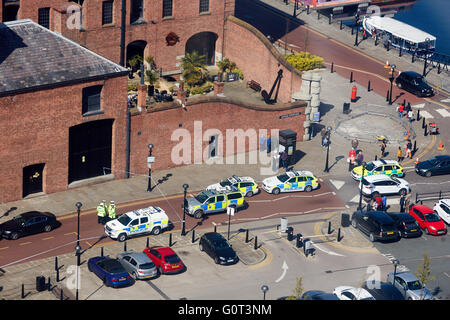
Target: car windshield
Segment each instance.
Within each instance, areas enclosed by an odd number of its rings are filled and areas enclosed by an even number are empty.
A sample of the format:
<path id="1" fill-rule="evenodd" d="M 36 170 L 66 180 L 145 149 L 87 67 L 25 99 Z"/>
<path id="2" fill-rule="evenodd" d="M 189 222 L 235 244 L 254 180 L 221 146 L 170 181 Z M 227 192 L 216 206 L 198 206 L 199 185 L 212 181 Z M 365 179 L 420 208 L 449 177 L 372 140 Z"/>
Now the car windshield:
<path id="1" fill-rule="evenodd" d="M 195 198 L 195 199 L 201 203 L 204 203 L 208 198 L 208 196 L 204 193 L 203 192 L 201 193 L 196 195 Z"/>
<path id="2" fill-rule="evenodd" d="M 139 268 L 143 270 L 146 270 L 154 268 L 155 266 L 153 262 L 148 262 L 150 263 L 145 263 L 140 265 Z"/>
<path id="3" fill-rule="evenodd" d="M 220 182 L 220 186 L 224 187 L 229 186 L 231 186 L 232 185 L 230 181 L 229 180 L 225 180 Z"/>
<path id="4" fill-rule="evenodd" d="M 171 254 L 173 255 L 168 255 L 164 257 L 165 262 L 170 264 L 175 263 L 176 263 L 180 262 L 180 258 L 175 254 Z"/>
<path id="5" fill-rule="evenodd" d="M 277 175 L 278 180 L 279 180 L 284 183 L 285 182 L 289 179 L 289 176 L 287 174 L 283 174 L 278 176 Z"/>
<path id="6" fill-rule="evenodd" d="M 425 78 L 423 77 L 418 77 L 414 80 L 419 84 L 427 84 L 427 82 Z"/>
<path id="7" fill-rule="evenodd" d="M 226 248 L 230 247 L 230 246 L 227 241 L 221 240 L 217 240 L 216 242 L 215 240 L 213 244 L 215 248 L 220 249 Z"/>
<path id="8" fill-rule="evenodd" d="M 16 221 L 19 223 L 21 223 L 25 222 L 25 219 L 20 215 L 17 216 L 12 219 Z"/>
<path id="9" fill-rule="evenodd" d="M 125 226 L 127 226 L 132 219 L 126 214 L 122 214 L 122 216 L 121 214 L 117 220 L 118 221 Z"/>
<path id="10" fill-rule="evenodd" d="M 112 260 L 105 261 L 103 267 L 104 265 L 104 270 L 108 272 L 108 273 L 115 274 L 119 273 L 126 272 L 122 265 L 118 262 L 118 261 L 110 259 Z"/>
<path id="11" fill-rule="evenodd" d="M 370 163 L 367 163 L 366 168 L 365 170 L 370 171 L 372 171 L 375 167 L 375 166 L 372 162 L 368 162 Z"/>
<path id="12" fill-rule="evenodd" d="M 418 290 L 422 289 L 422 287 L 421 283 L 417 280 L 416 281 L 412 281 L 407 283 L 408 289 L 411 290 Z"/>
<path id="13" fill-rule="evenodd" d="M 429 222 L 436 222 L 440 221 L 440 220 L 439 216 L 434 213 L 428 213 L 430 214 L 425 214 L 425 219 Z"/>
<path id="14" fill-rule="evenodd" d="M 434 157 L 428 160 L 430 164 L 435 165 L 438 163 L 438 160 Z"/>

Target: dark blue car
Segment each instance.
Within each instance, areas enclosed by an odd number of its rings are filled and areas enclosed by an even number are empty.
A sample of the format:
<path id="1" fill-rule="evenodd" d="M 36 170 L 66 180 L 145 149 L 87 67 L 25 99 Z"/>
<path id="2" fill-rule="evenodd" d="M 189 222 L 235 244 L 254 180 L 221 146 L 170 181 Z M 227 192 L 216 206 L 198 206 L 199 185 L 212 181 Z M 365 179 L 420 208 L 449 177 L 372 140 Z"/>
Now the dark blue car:
<path id="1" fill-rule="evenodd" d="M 103 257 L 99 256 L 88 259 L 88 269 L 99 277 L 103 282 L 106 286 L 115 287 L 113 288 L 129 286 L 133 284 L 133 281 L 130 275 L 124 268 L 118 260 L 108 257 Z"/>

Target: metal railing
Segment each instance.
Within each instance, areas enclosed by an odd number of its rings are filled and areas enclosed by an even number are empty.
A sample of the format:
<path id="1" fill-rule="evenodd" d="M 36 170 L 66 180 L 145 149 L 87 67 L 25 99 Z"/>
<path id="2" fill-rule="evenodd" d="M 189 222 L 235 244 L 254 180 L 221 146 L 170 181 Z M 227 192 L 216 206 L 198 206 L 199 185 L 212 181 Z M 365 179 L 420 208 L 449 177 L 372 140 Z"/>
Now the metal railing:
<path id="1" fill-rule="evenodd" d="M 415 202 L 416 203 L 423 201 L 441 200 L 442 199 L 446 198 L 450 198 L 450 191 L 438 191 L 440 192 L 421 193 L 416 193 Z"/>

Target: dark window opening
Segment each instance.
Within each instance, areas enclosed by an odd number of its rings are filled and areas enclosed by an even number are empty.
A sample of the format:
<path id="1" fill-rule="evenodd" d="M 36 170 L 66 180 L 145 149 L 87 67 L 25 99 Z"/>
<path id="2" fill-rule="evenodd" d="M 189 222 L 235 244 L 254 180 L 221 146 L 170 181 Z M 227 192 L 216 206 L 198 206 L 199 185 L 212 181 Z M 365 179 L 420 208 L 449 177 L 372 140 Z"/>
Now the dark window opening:
<path id="1" fill-rule="evenodd" d="M 201 13 L 205 12 L 209 12 L 209 0 L 200 0 L 199 12 Z"/>
<path id="2" fill-rule="evenodd" d="M 82 97 L 82 114 L 84 115 L 88 115 L 92 113 L 98 113 L 98 111 L 101 111 L 101 94 L 102 86 L 98 85 L 100 86 L 95 86 L 83 88 Z"/>
<path id="3" fill-rule="evenodd" d="M 166 17 L 171 17 L 173 14 L 173 0 L 163 0 L 163 18 Z"/>
<path id="4" fill-rule="evenodd" d="M 111 24 L 113 23 L 113 1 L 104 1 L 102 4 L 102 25 Z"/>
<path id="5" fill-rule="evenodd" d="M 50 16 L 50 8 L 48 7 L 44 8 L 39 8 L 38 11 L 38 24 L 48 29 L 49 28 Z"/>
<path id="6" fill-rule="evenodd" d="M 134 24 L 143 22 L 143 1 L 141 0 L 132 0 L 131 3 L 130 22 L 130 24 Z"/>

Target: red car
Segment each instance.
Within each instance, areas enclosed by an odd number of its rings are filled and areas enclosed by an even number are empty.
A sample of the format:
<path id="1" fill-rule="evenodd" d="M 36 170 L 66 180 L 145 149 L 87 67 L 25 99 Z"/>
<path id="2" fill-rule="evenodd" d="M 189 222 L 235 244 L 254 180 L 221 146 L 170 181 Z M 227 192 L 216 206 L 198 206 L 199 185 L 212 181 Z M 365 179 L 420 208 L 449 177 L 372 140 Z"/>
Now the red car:
<path id="1" fill-rule="evenodd" d="M 421 228 L 424 229 L 427 234 L 438 235 L 446 235 L 447 231 L 446 227 L 442 219 L 438 216 L 434 210 L 424 205 L 413 205 L 410 210 L 409 214 L 416 220 Z"/>
<path id="2" fill-rule="evenodd" d="M 169 247 L 147 247 L 144 252 L 153 262 L 157 268 L 160 274 L 166 274 L 182 272 L 185 268 L 185 267 L 182 261 L 174 251 Z"/>

